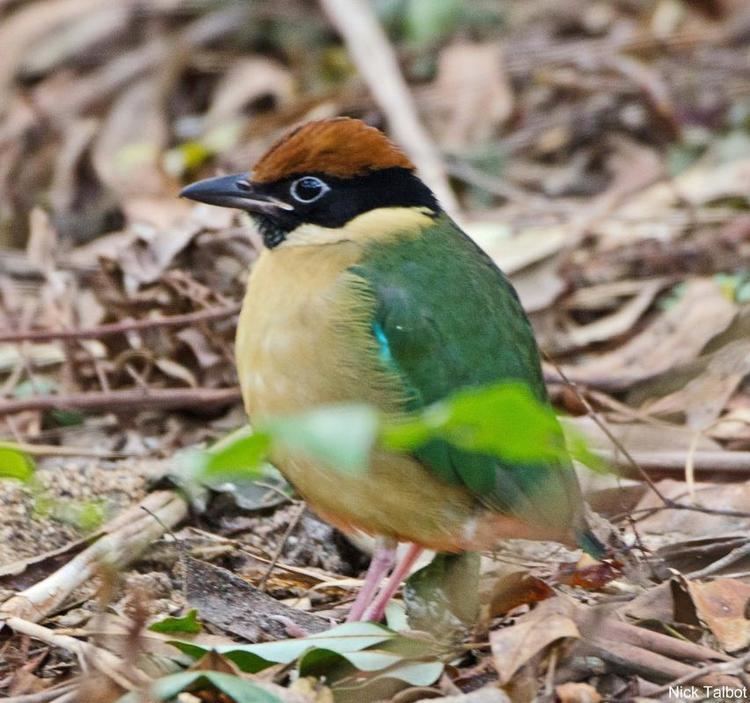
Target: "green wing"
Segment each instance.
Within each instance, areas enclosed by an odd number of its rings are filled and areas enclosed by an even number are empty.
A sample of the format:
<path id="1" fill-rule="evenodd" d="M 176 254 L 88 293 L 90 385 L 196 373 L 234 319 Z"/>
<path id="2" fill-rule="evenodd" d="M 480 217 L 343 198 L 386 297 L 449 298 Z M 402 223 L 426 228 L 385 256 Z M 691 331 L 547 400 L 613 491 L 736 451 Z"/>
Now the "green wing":
<path id="1" fill-rule="evenodd" d="M 495 264 L 445 215 L 419 237 L 405 237 L 394 243 L 373 248 L 354 271 L 365 279 L 377 302 L 373 331 L 379 347 L 381 361 L 397 374 L 407 390 L 408 410 L 417 410 L 466 387 L 486 385 L 506 380 L 521 380 L 542 402 L 547 400 L 536 343 L 531 326 L 511 285 Z M 581 508 L 578 487 L 570 466 L 524 465 L 505 462 L 491 456 L 464 451 L 442 441 L 433 441 L 415 453 L 420 462 L 447 482 L 465 485 L 484 504 L 503 513 L 513 513 L 528 521 L 570 526 Z"/>

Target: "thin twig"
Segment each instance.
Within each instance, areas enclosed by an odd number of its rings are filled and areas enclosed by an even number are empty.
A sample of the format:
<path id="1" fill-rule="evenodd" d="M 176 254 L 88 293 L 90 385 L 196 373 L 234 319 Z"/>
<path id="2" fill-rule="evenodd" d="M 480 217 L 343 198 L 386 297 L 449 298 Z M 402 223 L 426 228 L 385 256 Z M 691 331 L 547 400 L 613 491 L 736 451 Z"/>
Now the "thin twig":
<path id="1" fill-rule="evenodd" d="M 4 619 L 3 624 L 18 633 L 23 634 L 52 646 L 61 648 L 73 653 L 78 657 L 91 662 L 118 684 L 127 690 L 132 688 L 134 684 L 142 685 L 148 682 L 148 678 L 140 672 L 127 666 L 122 659 L 109 651 L 67 635 L 59 634 L 48 628 L 31 621 L 14 616 Z"/>
<path id="2" fill-rule="evenodd" d="M 34 444 L 23 442 L 13 442 L 0 440 L 0 449 L 7 449 L 23 453 L 32 456 L 39 456 L 41 457 L 52 456 L 85 457 L 95 458 L 114 459 L 127 458 L 133 456 L 138 456 L 134 453 L 119 452 L 104 450 L 100 450 L 84 447 Z"/>
<path id="3" fill-rule="evenodd" d="M 743 672 L 746 664 L 750 663 L 750 652 L 741 657 L 732 661 L 715 663 L 700 667 L 666 684 L 654 691 L 649 691 L 649 698 L 654 699 L 673 688 L 696 680 L 708 674 L 718 673 L 723 674 L 738 674 Z"/>
<path id="4" fill-rule="evenodd" d="M 94 577 L 103 563 L 116 567 L 122 567 L 134 560 L 147 547 L 164 533 L 164 526 L 174 526 L 186 517 L 188 510 L 186 501 L 174 491 L 158 491 L 148 495 L 141 502 L 118 516 L 107 525 L 102 536 L 56 571 L 30 587 L 12 596 L 0 605 L 0 619 L 14 616 L 34 621 L 40 621 L 63 602 L 74 590 Z M 160 517 L 160 523 L 142 512 L 143 505 Z"/>
<path id="5" fill-rule="evenodd" d="M 395 137 L 416 164 L 422 178 L 434 192 L 446 211 L 453 214 L 458 212 L 458 203 L 447 179 L 444 166 L 439 153 L 419 118 L 412 95 L 399 67 L 396 55 L 370 4 L 364 0 L 320 0 L 321 5 L 343 38 L 354 62 L 376 101 L 384 114 Z"/>
<path id="6" fill-rule="evenodd" d="M 272 572 L 275 568 L 278 561 L 289 538 L 294 530 L 297 526 L 305 510 L 306 506 L 305 502 L 300 502 L 297 507 L 297 511 L 290 521 L 285 532 L 279 542 L 271 558 L 269 565 L 260 580 L 257 587 L 264 592 L 266 583 Z"/>
<path id="7" fill-rule="evenodd" d="M 89 328 L 48 330 L 28 330 L 0 334 L 0 343 L 14 343 L 26 341 L 37 342 L 47 342 L 57 340 L 70 340 L 95 339 L 132 331 L 139 331 L 163 327 L 185 326 L 201 322 L 225 318 L 238 313 L 241 308 L 241 302 L 227 307 L 214 308 L 183 314 L 156 318 L 125 320 L 115 323 L 101 325 Z"/>
<path id="8" fill-rule="evenodd" d="M 564 382 L 575 394 L 579 401 L 583 404 L 586 409 L 587 413 L 612 443 L 622 454 L 626 459 L 628 463 L 643 479 L 651 489 L 665 505 L 671 505 L 672 503 L 658 488 L 655 483 L 645 470 L 638 464 L 630 453 L 619 440 L 610 430 L 606 423 L 602 421 L 598 414 L 583 393 L 580 392 L 576 384 L 569 379 L 559 365 L 545 353 L 545 357 L 554 367 Z"/>
<path id="9" fill-rule="evenodd" d="M 750 555 L 750 542 L 735 548 L 723 557 L 703 568 L 687 574 L 685 578 L 695 579 L 704 578 L 712 575 L 722 570 L 726 567 Z"/>
<path id="10" fill-rule="evenodd" d="M 45 703 L 61 695 L 73 692 L 78 689 L 78 683 L 65 683 L 54 687 L 42 690 L 35 693 L 15 696 L 2 699 L 9 703 Z"/>
<path id="11" fill-rule="evenodd" d="M 204 409 L 229 405 L 239 401 L 241 397 L 239 387 L 211 389 L 207 388 L 143 389 L 132 389 L 107 392 L 94 392 L 52 395 L 39 395 L 24 399 L 8 399 L 0 400 L 0 416 L 30 410 L 42 411 L 51 410 L 117 411 L 155 409 L 179 409 L 183 408 Z"/>

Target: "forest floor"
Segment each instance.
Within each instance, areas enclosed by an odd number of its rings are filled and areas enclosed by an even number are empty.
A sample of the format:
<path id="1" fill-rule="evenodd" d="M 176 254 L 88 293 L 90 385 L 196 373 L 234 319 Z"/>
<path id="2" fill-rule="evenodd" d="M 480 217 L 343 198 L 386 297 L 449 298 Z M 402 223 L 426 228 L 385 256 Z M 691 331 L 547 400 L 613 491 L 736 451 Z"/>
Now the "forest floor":
<path id="1" fill-rule="evenodd" d="M 373 3 L 390 37 L 369 60 L 386 66 L 393 50 L 415 103 L 393 103 L 368 81 L 368 67 L 341 43 L 363 31 L 337 1 L 222 2 L 67 0 L 0 0 L 0 258 L 0 694 L 18 702 L 131 701 L 149 683 L 153 700 L 347 702 L 443 700 L 467 703 L 690 699 L 689 685 L 725 700 L 747 696 L 750 637 L 750 223 L 750 10 L 741 0 L 459 2 L 414 0 Z M 512 279 L 537 333 L 551 397 L 566 427 L 612 468 L 608 474 L 579 471 L 588 502 L 634 546 L 621 565 L 596 565 L 555 544 L 514 542 L 482 558 L 475 623 L 460 560 L 411 583 L 383 627 L 363 625 L 302 641 L 341 622 L 368 563 L 369 539 L 349 539 L 311 513 L 273 472 L 253 485 L 215 485 L 188 502 L 172 479 L 184 449 L 209 445 L 245 423 L 232 357 L 234 330 L 248 272 L 261 248 L 260 238 L 238 214 L 178 199 L 180 186 L 203 175 L 246 170 L 286 128 L 303 120 L 339 114 L 361 117 L 400 138 L 423 137 L 436 157 L 417 164 L 463 226 Z M 36 466 L 24 482 L 9 479 L 19 445 Z M 419 610 L 426 580 L 430 587 L 428 616 Z"/>

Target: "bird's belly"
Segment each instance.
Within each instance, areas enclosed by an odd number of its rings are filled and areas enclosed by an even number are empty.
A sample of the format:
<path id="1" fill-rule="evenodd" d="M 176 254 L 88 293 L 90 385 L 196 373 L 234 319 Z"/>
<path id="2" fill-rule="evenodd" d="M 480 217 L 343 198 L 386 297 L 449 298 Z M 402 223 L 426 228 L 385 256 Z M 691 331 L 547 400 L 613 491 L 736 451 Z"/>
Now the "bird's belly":
<path id="1" fill-rule="evenodd" d="M 238 373 L 245 405 L 252 423 L 274 416 L 293 414 L 323 405 L 348 402 L 368 403 L 386 412 L 396 412 L 402 401 L 397 384 L 379 366 L 376 342 L 366 320 L 368 301 L 358 300 L 359 311 L 352 311 L 351 290 L 334 279 L 307 278 L 305 294 L 295 292 L 293 280 L 270 276 L 279 268 L 261 260 L 253 273 L 239 323 L 236 349 Z M 297 453 L 277 451 L 270 458 L 316 511 L 342 528 L 356 528 L 444 549 L 458 549 L 461 527 L 475 512 L 475 502 L 464 488 L 443 483 L 409 456 L 376 451 L 366 472 L 355 475 L 346 474 Z"/>

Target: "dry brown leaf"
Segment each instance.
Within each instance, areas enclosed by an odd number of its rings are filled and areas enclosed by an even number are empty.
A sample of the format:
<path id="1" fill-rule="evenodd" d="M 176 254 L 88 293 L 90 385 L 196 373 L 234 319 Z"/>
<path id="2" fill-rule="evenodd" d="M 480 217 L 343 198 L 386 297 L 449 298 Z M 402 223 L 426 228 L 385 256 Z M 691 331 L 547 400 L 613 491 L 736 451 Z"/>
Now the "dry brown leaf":
<path id="1" fill-rule="evenodd" d="M 746 648 L 750 643 L 750 621 L 747 617 L 747 611 L 750 600 L 750 585 L 736 579 L 719 578 L 706 584 L 687 580 L 686 584 L 699 617 L 712 632 L 723 649 L 728 652 L 734 652 Z"/>
<path id="2" fill-rule="evenodd" d="M 615 312 L 586 325 L 570 327 L 564 331 L 574 346 L 586 346 L 594 342 L 604 341 L 628 332 L 648 309 L 665 284 L 665 280 L 656 280 L 643 282 L 638 292 Z"/>
<path id="3" fill-rule="evenodd" d="M 558 253 L 570 240 L 569 228 L 555 225 L 523 228 L 516 236 L 509 237 L 507 229 L 501 225 L 482 221 L 464 223 L 464 229 L 493 259 L 502 270 L 508 275 L 516 273 L 524 268 Z"/>
<path id="4" fill-rule="evenodd" d="M 120 93 L 111 108 L 97 136 L 92 153 L 92 161 L 100 179 L 121 196 L 137 195 L 142 196 L 163 193 L 166 186 L 165 179 L 159 165 L 160 156 L 166 146 L 169 136 L 162 96 L 163 87 L 159 81 L 152 77 L 135 83 Z"/>
<path id="5" fill-rule="evenodd" d="M 645 422 L 622 423 L 608 422 L 606 426 L 622 446 L 631 451 L 678 451 L 687 449 L 696 434 L 690 429 L 682 426 L 659 423 L 650 424 Z M 569 435 L 583 437 L 588 447 L 594 450 L 611 450 L 615 449 L 610 439 L 593 419 L 587 415 L 577 417 L 560 417 L 563 428 Z M 722 447 L 710 438 L 701 436 L 695 445 L 696 449 L 711 451 L 719 451 Z"/>
<path id="6" fill-rule="evenodd" d="M 731 342 L 712 354 L 703 373 L 688 382 L 685 387 L 671 394 L 644 406 L 642 410 L 652 415 L 684 414 L 689 427 L 696 429 L 705 429 L 716 420 L 745 376 L 750 373 L 750 339 Z"/>
<path id="7" fill-rule="evenodd" d="M 602 696 L 598 693 L 594 687 L 589 684 L 585 683 L 568 682 L 555 687 L 555 691 L 560 703 L 600 703 Z"/>
<path id="8" fill-rule="evenodd" d="M 675 542 L 682 538 L 703 538 L 746 533 L 750 528 L 750 518 L 743 518 L 729 515 L 715 515 L 686 510 L 659 509 L 653 514 L 638 521 L 638 529 L 647 546 L 660 546 L 666 541 Z M 695 505 L 709 508 L 750 513 L 750 482 L 745 483 L 721 484 L 695 483 Z M 688 495 L 685 482 L 666 479 L 656 484 L 665 497 L 678 501 L 685 501 Z M 662 507 L 662 502 L 649 490 L 635 510 L 640 511 Z"/>
<path id="9" fill-rule="evenodd" d="M 591 358 L 576 366 L 567 366 L 563 368 L 571 380 L 612 389 L 623 389 L 695 359 L 710 340 L 729 326 L 736 314 L 737 307 L 724 296 L 720 288 L 709 279 L 695 279 L 687 283 L 683 295 L 677 303 L 658 318 L 642 332 L 618 349 Z"/>
<path id="10" fill-rule="evenodd" d="M 278 62 L 262 56 L 235 59 L 223 75 L 215 90 L 211 105 L 205 117 L 205 124 L 207 129 L 221 126 L 234 119 L 245 116 L 244 109 L 255 101 L 270 96 L 279 107 L 287 106 L 294 96 L 295 86 L 294 78 L 288 69 Z"/>
<path id="11" fill-rule="evenodd" d="M 494 664 L 499 676 L 499 684 L 506 685 L 519 669 L 547 647 L 559 639 L 568 638 L 579 639 L 581 635 L 574 619 L 575 608 L 571 602 L 562 598 L 556 598 L 541 603 L 537 608 L 513 625 L 490 632 L 490 641 Z"/>
<path id="12" fill-rule="evenodd" d="M 0 60 L 0 113 L 4 112 L 7 106 L 6 102 L 11 94 L 9 87 L 29 47 L 47 34 L 73 20 L 80 18 L 104 5 L 109 4 L 107 0 L 49 0 L 45 2 L 23 3 L 16 12 L 5 18 L 0 29 L 0 44 L 3 48 Z"/>
<path id="13" fill-rule="evenodd" d="M 420 698 L 413 703 L 511 703 L 511 700 L 505 692 L 493 686 L 488 686 L 471 692 L 443 697 Z"/>
<path id="14" fill-rule="evenodd" d="M 435 107 L 429 112 L 435 121 L 440 143 L 446 148 L 457 150 L 489 140 L 513 113 L 514 97 L 505 68 L 502 48 L 498 42 L 472 43 L 461 42 L 447 47 L 441 52 L 438 61 L 437 78 L 432 89 L 437 102 L 443 109 Z"/>
<path id="15" fill-rule="evenodd" d="M 540 311 L 552 305 L 563 292 L 567 284 L 558 272 L 559 263 L 556 257 L 550 257 L 516 272 L 510 279 L 517 292 L 524 308 L 529 313 Z"/>

